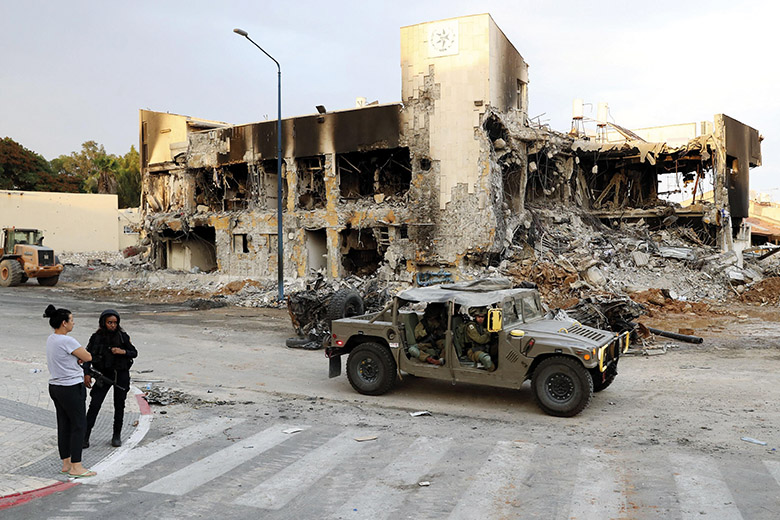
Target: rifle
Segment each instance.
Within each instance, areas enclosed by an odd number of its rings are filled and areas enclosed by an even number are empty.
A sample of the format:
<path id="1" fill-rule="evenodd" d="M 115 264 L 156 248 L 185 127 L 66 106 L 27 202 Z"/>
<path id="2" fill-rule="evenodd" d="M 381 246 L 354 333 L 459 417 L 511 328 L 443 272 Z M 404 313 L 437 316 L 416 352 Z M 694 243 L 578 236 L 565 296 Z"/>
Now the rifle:
<path id="1" fill-rule="evenodd" d="M 113 380 L 109 378 L 98 370 L 93 367 L 90 367 L 90 371 L 89 375 L 94 378 L 95 378 L 96 382 L 104 383 L 106 384 L 115 386 L 118 389 L 127 392 L 128 389 L 120 386 Z"/>

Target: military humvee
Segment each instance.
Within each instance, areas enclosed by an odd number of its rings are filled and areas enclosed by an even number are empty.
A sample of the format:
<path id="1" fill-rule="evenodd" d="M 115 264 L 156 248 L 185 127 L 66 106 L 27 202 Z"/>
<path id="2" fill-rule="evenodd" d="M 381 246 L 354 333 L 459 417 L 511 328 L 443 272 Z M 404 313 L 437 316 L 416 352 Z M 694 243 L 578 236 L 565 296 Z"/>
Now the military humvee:
<path id="1" fill-rule="evenodd" d="M 619 358 L 629 347 L 629 333 L 618 334 L 588 327 L 569 319 L 555 319 L 544 311 L 536 288 L 514 288 L 505 280 L 479 280 L 471 282 L 409 289 L 401 292 L 381 311 L 332 321 L 332 335 L 325 353 L 330 360 L 330 377 L 341 375 L 341 355 L 348 355 L 346 366 L 347 376 L 354 389 L 363 394 L 380 396 L 395 387 L 397 372 L 404 372 L 415 376 L 516 389 L 529 379 L 536 400 L 541 409 L 552 416 L 573 417 L 589 405 L 593 394 L 608 387 L 616 377 Z M 432 303 L 445 304 L 447 321 L 444 354 L 445 364 L 440 366 L 423 362 L 408 354 L 409 347 L 415 345 L 414 328 L 422 317 L 419 306 Z M 493 333 L 492 355 L 495 368 L 492 372 L 466 357 L 462 336 L 457 333 L 469 310 L 478 307 L 487 307 L 487 330 Z"/>

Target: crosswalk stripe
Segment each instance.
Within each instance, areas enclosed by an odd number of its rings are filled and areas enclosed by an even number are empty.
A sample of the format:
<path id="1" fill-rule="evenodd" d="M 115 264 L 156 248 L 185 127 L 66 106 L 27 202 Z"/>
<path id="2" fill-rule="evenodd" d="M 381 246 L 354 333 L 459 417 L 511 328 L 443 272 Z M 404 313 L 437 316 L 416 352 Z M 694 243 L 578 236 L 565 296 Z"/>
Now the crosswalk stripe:
<path id="1" fill-rule="evenodd" d="M 516 442 L 500 441 L 496 446 L 468 489 L 462 496 L 449 517 L 450 520 L 472 520 L 478 518 L 512 518 L 512 512 L 517 510 L 511 504 L 511 497 L 519 492 L 517 487 L 527 476 L 536 446 L 532 444 L 525 444 Z"/>
<path id="2" fill-rule="evenodd" d="M 283 469 L 234 501 L 237 504 L 273 510 L 278 510 L 285 506 L 289 501 L 300 494 L 341 463 L 343 459 L 353 454 L 366 444 L 357 442 L 353 439 L 354 433 L 346 432 L 339 435 L 297 461 Z"/>
<path id="3" fill-rule="evenodd" d="M 768 461 L 764 461 L 764 464 L 777 483 L 780 485 L 780 461 L 770 461 L 766 460 Z"/>
<path id="4" fill-rule="evenodd" d="M 675 477 L 680 505 L 680 512 L 682 520 L 702 519 L 704 514 L 708 518 L 716 518 L 720 520 L 742 520 L 742 516 L 735 504 L 733 497 L 716 464 L 705 457 L 683 454 L 676 454 L 671 457 L 676 470 Z"/>
<path id="5" fill-rule="evenodd" d="M 120 457 L 107 459 L 94 467 L 98 474 L 97 476 L 89 479 L 81 479 L 84 484 L 92 485 L 107 482 L 137 470 L 146 465 L 151 463 L 223 430 L 233 427 L 244 422 L 244 419 L 219 418 L 213 418 L 198 424 L 184 429 L 146 445 L 122 452 Z"/>
<path id="6" fill-rule="evenodd" d="M 139 490 L 149 492 L 172 495 L 183 495 L 208 482 L 223 475 L 233 469 L 290 438 L 291 434 L 283 431 L 292 428 L 299 431 L 310 427 L 302 426 L 274 425 L 259 433 L 238 442 L 143 487 Z"/>
<path id="7" fill-rule="evenodd" d="M 625 508 L 625 500 L 622 486 L 616 476 L 613 469 L 615 465 L 612 457 L 600 450 L 592 448 L 582 448 L 580 452 L 581 458 L 578 465 L 576 482 L 573 486 L 574 491 L 571 500 L 568 518 L 576 518 L 580 520 L 598 520 L 620 517 Z"/>
<path id="8" fill-rule="evenodd" d="M 416 486 L 420 481 L 444 455 L 453 443 L 452 439 L 433 439 L 421 436 L 400 454 L 398 459 L 384 468 L 375 480 L 367 484 L 359 491 L 355 493 L 354 498 L 343 504 L 331 518 L 338 519 L 362 519 L 369 518 L 377 520 L 388 518 L 396 507 L 403 502 L 404 486 Z"/>

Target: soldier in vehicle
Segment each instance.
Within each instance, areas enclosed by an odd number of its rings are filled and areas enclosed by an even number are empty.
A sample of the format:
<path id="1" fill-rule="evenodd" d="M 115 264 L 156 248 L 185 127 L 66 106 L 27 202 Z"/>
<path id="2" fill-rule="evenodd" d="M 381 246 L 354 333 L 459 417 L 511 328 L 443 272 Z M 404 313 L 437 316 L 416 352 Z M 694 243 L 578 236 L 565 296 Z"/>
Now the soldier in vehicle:
<path id="1" fill-rule="evenodd" d="M 445 304 L 439 303 L 430 303 L 425 309 L 423 317 L 414 329 L 414 334 L 417 344 L 409 347 L 409 354 L 421 361 L 437 365 L 444 365 L 445 334 L 447 325 L 446 318 L 446 308 Z"/>
<path id="2" fill-rule="evenodd" d="M 477 307 L 470 309 L 469 314 L 473 317 L 473 321 L 464 323 L 464 336 L 468 358 L 477 363 L 481 363 L 487 370 L 491 372 L 495 370 L 496 366 L 491 357 L 490 352 L 492 335 L 487 330 L 486 320 L 487 310 L 485 307 Z"/>

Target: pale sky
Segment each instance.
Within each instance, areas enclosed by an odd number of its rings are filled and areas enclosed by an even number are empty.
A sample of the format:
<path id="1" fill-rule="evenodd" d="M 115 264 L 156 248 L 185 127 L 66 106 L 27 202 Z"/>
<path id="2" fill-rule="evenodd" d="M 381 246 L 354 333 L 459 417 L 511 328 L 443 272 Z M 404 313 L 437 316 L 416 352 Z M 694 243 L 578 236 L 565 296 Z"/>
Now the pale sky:
<path id="1" fill-rule="evenodd" d="M 751 171 L 751 187 L 780 197 L 780 70 L 777 66 L 779 3 L 767 1 L 744 2 L 722 1 L 589 2 L 575 1 L 405 1 L 382 2 L 141 0 L 131 2 L 0 0 L 0 137 L 8 136 L 49 159 L 79 150 L 83 141 L 96 140 L 112 153 L 123 154 L 138 143 L 138 108 L 144 108 L 239 124 L 277 117 L 275 64 L 232 29 L 239 26 L 282 64 L 282 117 L 312 114 L 319 103 L 331 110 L 352 108 L 358 95 L 383 103 L 400 102 L 400 27 L 439 19 L 488 12 L 529 64 L 530 113 L 561 132 L 570 129 L 572 99 L 581 97 L 595 108 L 598 102 L 609 102 L 611 119 L 621 126 L 632 128 L 712 120 L 715 113 L 724 113 L 757 129 L 763 136 L 763 166 Z"/>

